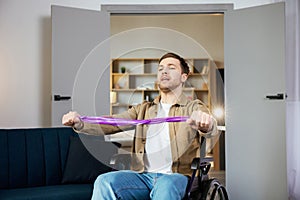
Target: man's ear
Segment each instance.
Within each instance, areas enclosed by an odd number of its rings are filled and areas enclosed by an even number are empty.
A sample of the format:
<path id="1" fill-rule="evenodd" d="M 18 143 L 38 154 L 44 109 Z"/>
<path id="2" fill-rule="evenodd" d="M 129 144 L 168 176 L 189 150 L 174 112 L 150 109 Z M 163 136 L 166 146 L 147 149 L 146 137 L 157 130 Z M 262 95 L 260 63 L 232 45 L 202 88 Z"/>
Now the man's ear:
<path id="1" fill-rule="evenodd" d="M 189 76 L 185 73 L 184 73 L 181 75 L 181 80 L 183 84 L 187 79 L 188 77 Z"/>

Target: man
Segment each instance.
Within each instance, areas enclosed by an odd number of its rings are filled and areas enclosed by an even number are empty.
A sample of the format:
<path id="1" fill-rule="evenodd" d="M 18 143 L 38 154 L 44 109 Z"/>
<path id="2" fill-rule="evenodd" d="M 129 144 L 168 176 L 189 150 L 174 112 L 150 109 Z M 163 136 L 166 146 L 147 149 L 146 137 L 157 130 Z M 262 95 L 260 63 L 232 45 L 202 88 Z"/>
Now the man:
<path id="1" fill-rule="evenodd" d="M 160 91 L 160 95 L 151 102 L 146 101 L 138 105 L 131 108 L 126 112 L 112 116 L 117 118 L 136 119 L 150 119 L 160 117 L 185 116 L 190 117 L 184 122 L 167 123 L 148 125 L 138 125 L 134 127 L 122 127 L 107 125 L 99 125 L 85 123 L 80 120 L 80 115 L 75 112 L 70 112 L 63 116 L 62 123 L 67 126 L 71 126 L 78 132 L 97 135 L 102 134 L 112 134 L 130 128 L 135 128 L 135 132 L 132 150 L 132 155 L 131 170 L 111 172 L 100 175 L 94 183 L 93 200 L 113 199 L 136 199 L 179 200 L 184 197 L 188 179 L 186 175 L 191 175 L 191 171 L 190 166 L 193 158 L 199 156 L 200 140 L 200 135 L 211 137 L 218 135 L 216 121 L 211 115 L 200 100 L 188 100 L 183 93 L 183 86 L 187 79 L 189 72 L 189 68 L 185 60 L 176 54 L 172 53 L 167 53 L 160 58 L 158 68 L 157 81 Z"/>

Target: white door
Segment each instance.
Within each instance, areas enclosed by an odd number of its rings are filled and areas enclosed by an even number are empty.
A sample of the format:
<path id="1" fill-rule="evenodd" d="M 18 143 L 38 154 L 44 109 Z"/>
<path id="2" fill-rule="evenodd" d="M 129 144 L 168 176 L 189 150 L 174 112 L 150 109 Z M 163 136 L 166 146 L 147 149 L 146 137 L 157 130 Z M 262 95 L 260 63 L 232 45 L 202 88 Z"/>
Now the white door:
<path id="1" fill-rule="evenodd" d="M 71 110 L 75 110 L 84 115 L 98 115 L 109 114 L 109 64 L 110 56 L 109 43 L 107 39 L 110 35 L 110 14 L 106 12 L 95 11 L 58 6 L 52 6 L 51 10 L 52 22 L 52 126 L 61 126 L 61 119 L 63 114 Z"/>
<path id="2" fill-rule="evenodd" d="M 229 192 L 230 199 L 237 200 L 282 200 L 288 198 L 287 190 L 286 165 L 286 148 L 285 143 L 286 139 L 285 126 L 285 103 L 284 99 L 285 87 L 284 73 L 285 53 L 284 33 L 285 29 L 284 22 L 285 18 L 284 13 L 284 3 L 279 3 L 239 10 L 225 13 L 225 89 L 226 123 L 226 186 Z"/>

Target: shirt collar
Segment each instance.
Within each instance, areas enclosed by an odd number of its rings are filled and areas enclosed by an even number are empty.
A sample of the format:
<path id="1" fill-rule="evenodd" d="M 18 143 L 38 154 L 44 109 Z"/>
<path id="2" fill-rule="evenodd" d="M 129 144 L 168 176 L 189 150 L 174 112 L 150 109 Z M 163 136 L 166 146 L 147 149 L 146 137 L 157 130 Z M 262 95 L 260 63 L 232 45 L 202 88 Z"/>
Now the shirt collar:
<path id="1" fill-rule="evenodd" d="M 188 102 L 188 98 L 182 93 L 177 100 L 177 102 L 173 105 L 177 105 L 182 106 L 187 104 Z M 159 104 L 161 99 L 161 95 L 157 96 L 153 101 L 153 103 L 158 105 Z"/>

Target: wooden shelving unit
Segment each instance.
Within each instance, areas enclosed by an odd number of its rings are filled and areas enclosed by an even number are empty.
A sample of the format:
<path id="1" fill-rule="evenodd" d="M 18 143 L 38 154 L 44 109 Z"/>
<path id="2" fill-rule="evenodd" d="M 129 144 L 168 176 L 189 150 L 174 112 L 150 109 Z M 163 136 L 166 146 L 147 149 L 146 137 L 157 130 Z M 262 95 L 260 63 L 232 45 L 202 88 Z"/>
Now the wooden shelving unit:
<path id="1" fill-rule="evenodd" d="M 112 59 L 111 64 L 111 78 L 110 85 L 111 99 L 110 110 L 111 114 L 119 113 L 128 109 L 131 105 L 135 105 L 145 100 L 152 100 L 159 94 L 159 90 L 155 84 L 157 75 L 158 58 L 119 58 L 117 59 Z M 189 98 L 193 99 L 197 98 L 201 100 L 210 108 L 209 71 L 211 60 L 203 58 L 205 59 L 187 59 L 191 72 L 187 81 L 184 87 L 184 92 Z M 126 68 L 125 72 L 121 72 L 122 67 Z"/>
<path id="2" fill-rule="evenodd" d="M 125 111 L 133 105 L 141 103 L 145 100 L 151 101 L 157 96 L 159 95 L 159 90 L 155 84 L 157 76 L 158 58 L 119 58 L 111 60 L 110 73 L 111 74 L 110 81 L 111 102 L 110 105 L 110 114 L 116 114 Z M 188 98 L 195 99 L 199 99 L 211 110 L 211 91 L 210 82 L 212 74 L 210 73 L 211 69 L 211 60 L 206 58 L 194 58 L 186 60 L 190 67 L 190 74 L 188 79 L 184 86 L 184 93 Z M 215 147 L 213 151 L 214 163 L 214 168 L 219 170 L 219 163 L 218 148 Z M 122 66 L 126 68 L 125 72 L 121 71 Z"/>

